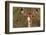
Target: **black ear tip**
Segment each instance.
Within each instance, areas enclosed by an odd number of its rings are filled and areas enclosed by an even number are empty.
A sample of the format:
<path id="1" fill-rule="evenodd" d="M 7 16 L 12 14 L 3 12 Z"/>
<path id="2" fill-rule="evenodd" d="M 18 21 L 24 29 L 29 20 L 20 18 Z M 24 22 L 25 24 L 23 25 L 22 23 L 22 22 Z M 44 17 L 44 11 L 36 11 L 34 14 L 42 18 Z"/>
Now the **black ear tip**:
<path id="1" fill-rule="evenodd" d="M 35 10 L 38 11 L 38 9 Z"/>
<path id="2" fill-rule="evenodd" d="M 22 12 L 23 8 L 21 8 L 21 10 Z"/>

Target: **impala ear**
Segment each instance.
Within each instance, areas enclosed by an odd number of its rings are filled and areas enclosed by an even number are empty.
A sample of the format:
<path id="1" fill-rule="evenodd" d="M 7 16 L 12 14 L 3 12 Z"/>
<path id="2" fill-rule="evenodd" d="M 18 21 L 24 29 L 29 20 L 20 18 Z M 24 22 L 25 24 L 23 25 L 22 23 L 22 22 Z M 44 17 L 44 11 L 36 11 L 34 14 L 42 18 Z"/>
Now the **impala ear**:
<path id="1" fill-rule="evenodd" d="M 23 11 L 23 8 L 21 8 L 21 11 Z"/>
<path id="2" fill-rule="evenodd" d="M 35 10 L 38 12 L 38 9 Z"/>
<path id="3" fill-rule="evenodd" d="M 23 8 L 21 8 L 21 12 L 23 15 L 24 11 Z"/>

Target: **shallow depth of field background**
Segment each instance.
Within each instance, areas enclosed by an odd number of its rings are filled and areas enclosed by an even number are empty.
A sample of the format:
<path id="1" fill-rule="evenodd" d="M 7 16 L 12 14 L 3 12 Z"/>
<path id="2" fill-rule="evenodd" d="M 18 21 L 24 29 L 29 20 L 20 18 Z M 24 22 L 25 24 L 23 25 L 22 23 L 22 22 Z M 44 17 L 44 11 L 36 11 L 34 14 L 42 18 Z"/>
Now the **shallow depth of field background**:
<path id="1" fill-rule="evenodd" d="M 28 24 L 27 17 L 21 14 L 21 11 L 22 7 L 13 7 L 13 25 L 14 29 L 16 26 L 16 28 L 21 27 L 28 27 Z M 24 9 L 24 13 L 32 13 L 33 14 L 32 18 L 32 26 L 30 27 L 39 27 L 40 25 L 40 8 L 24 8 L 23 11 Z M 35 13 L 33 13 L 33 12 L 34 12 Z"/>

